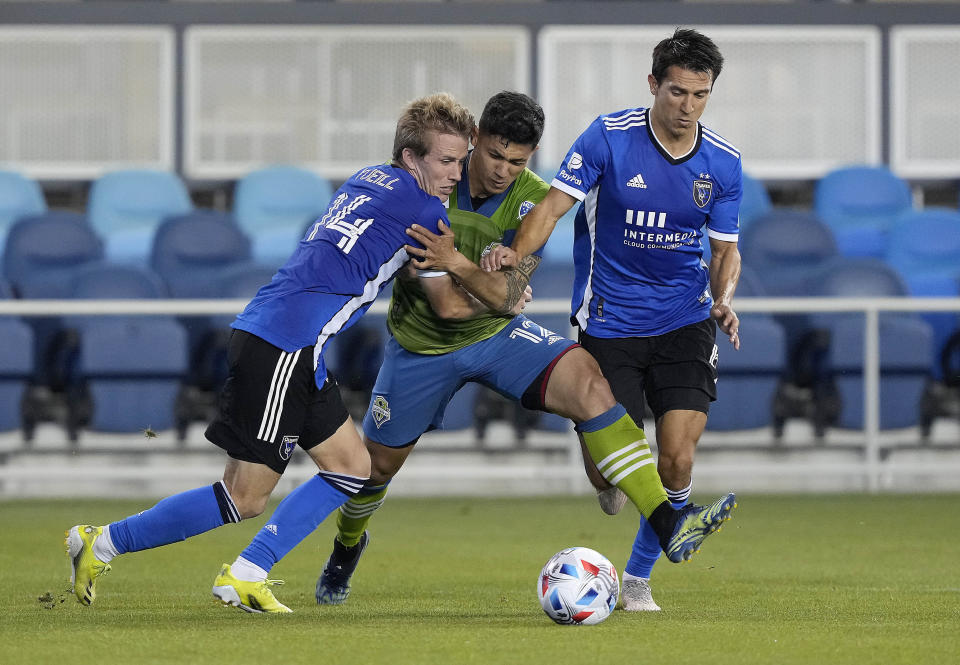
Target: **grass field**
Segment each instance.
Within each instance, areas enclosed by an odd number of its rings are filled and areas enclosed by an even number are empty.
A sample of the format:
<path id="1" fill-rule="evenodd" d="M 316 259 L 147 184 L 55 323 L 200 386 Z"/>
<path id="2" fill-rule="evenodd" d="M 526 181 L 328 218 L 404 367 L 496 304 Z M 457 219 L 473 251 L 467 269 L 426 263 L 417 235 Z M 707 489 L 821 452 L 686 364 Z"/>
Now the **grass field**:
<path id="1" fill-rule="evenodd" d="M 296 613 L 283 616 L 250 615 L 214 604 L 209 590 L 220 563 L 232 561 L 265 518 L 214 531 L 184 543 L 118 558 L 99 586 L 96 605 L 82 608 L 70 595 L 47 610 L 37 598 L 49 590 L 57 602 L 66 587 L 68 571 L 61 541 L 64 529 L 78 522 L 107 523 L 148 506 L 144 501 L 0 501 L 0 568 L 7 600 L 1 615 L 2 663 L 310 663 L 357 664 L 548 663 L 710 665 L 761 663 L 947 664 L 960 662 L 960 496 L 742 496 L 733 520 L 687 565 L 659 562 L 654 573 L 655 597 L 665 610 L 654 614 L 617 612 L 598 627 L 555 626 L 539 609 L 534 585 L 541 566 L 557 549 L 580 544 L 602 551 L 622 570 L 632 540 L 635 516 L 604 517 L 589 497 L 545 499 L 392 499 L 372 521 L 372 541 L 359 570 L 347 605 L 319 608 L 313 601 L 314 584 L 336 528 L 331 519 L 275 568 L 271 575 L 287 580 L 276 595 Z"/>

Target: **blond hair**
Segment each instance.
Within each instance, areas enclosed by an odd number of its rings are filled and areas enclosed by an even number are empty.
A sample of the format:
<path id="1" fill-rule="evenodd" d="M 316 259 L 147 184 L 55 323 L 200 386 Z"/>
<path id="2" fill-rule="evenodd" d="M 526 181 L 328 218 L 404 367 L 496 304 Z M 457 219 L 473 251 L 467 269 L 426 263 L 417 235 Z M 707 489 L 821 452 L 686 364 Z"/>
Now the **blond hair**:
<path id="1" fill-rule="evenodd" d="M 393 151 L 393 161 L 397 164 L 402 164 L 402 152 L 408 148 L 418 157 L 422 157 L 429 152 L 430 147 L 427 143 L 427 133 L 432 130 L 437 132 L 457 135 L 469 141 L 475 125 L 474 115 L 450 94 L 443 92 L 416 99 L 407 105 L 397 123 Z"/>

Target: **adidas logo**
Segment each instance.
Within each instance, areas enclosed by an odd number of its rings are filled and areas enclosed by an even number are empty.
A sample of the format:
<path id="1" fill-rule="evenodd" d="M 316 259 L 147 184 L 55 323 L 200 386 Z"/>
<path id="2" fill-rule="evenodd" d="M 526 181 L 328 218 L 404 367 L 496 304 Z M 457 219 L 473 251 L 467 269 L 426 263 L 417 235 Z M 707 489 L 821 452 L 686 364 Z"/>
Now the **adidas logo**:
<path id="1" fill-rule="evenodd" d="M 642 175 L 639 173 L 636 175 L 627 182 L 627 186 L 630 187 L 645 189 L 647 186 L 644 182 Z"/>
<path id="2" fill-rule="evenodd" d="M 278 533 L 278 529 L 276 525 L 271 523 L 264 526 L 265 529 L 269 531 L 274 535 L 276 536 Z"/>

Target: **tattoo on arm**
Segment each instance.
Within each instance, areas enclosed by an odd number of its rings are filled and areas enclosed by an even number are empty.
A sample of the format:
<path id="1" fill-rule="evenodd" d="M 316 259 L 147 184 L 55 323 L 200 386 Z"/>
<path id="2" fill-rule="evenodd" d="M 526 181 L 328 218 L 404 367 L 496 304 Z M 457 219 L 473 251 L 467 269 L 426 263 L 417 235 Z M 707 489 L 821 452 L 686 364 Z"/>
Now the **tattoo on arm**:
<path id="1" fill-rule="evenodd" d="M 499 312 L 506 313 L 510 311 L 522 295 L 526 287 L 529 283 L 531 275 L 539 265 L 541 258 L 537 256 L 531 255 L 521 260 L 518 267 L 505 271 L 506 285 L 506 294 L 504 302 L 501 306 Z"/>

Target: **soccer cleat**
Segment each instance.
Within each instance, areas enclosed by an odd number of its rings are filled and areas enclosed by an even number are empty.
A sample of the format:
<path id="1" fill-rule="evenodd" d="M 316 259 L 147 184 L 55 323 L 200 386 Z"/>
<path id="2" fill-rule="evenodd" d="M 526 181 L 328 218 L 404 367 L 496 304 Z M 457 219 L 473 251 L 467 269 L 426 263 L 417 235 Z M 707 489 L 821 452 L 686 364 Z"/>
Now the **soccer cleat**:
<path id="1" fill-rule="evenodd" d="M 111 570 L 111 566 L 97 559 L 93 551 L 93 543 L 102 533 L 102 527 L 87 525 L 75 525 L 65 535 L 66 554 L 70 560 L 71 570 L 70 581 L 78 601 L 85 606 L 93 603 L 96 597 L 96 579 Z"/>
<path id="2" fill-rule="evenodd" d="M 265 580 L 257 582 L 252 582 L 239 580 L 232 575 L 229 564 L 223 564 L 221 570 L 214 583 L 212 594 L 226 606 L 234 606 L 251 613 L 292 613 L 291 609 L 279 602 L 275 597 L 269 587 L 283 584 L 283 580 Z"/>
<path id="3" fill-rule="evenodd" d="M 608 515 L 614 515 L 618 514 L 625 504 L 627 500 L 626 494 L 615 486 L 602 490 L 597 490 L 597 499 L 603 512 Z"/>
<path id="4" fill-rule="evenodd" d="M 355 571 L 363 552 L 369 543 L 369 531 L 364 531 L 358 543 L 351 547 L 345 547 L 336 537 L 334 541 L 334 548 L 317 582 L 315 595 L 318 604 L 338 605 L 344 603 L 350 592 L 350 580 Z"/>
<path id="5" fill-rule="evenodd" d="M 623 580 L 621 592 L 621 605 L 623 610 L 628 611 L 661 611 L 660 606 L 653 600 L 649 580 L 641 578 L 631 578 Z"/>
<path id="6" fill-rule="evenodd" d="M 735 494 L 729 493 L 708 506 L 702 506 L 691 504 L 685 506 L 679 510 L 679 515 L 673 533 L 664 550 L 670 561 L 677 563 L 689 560 L 694 553 L 698 552 L 703 541 L 706 537 L 720 528 L 723 522 L 730 519 L 730 514 L 737 505 Z"/>

